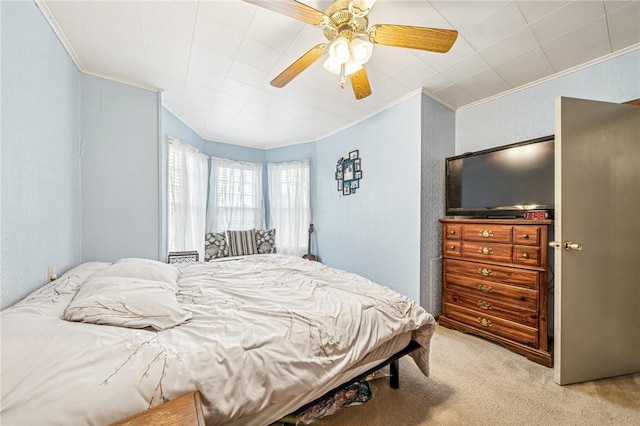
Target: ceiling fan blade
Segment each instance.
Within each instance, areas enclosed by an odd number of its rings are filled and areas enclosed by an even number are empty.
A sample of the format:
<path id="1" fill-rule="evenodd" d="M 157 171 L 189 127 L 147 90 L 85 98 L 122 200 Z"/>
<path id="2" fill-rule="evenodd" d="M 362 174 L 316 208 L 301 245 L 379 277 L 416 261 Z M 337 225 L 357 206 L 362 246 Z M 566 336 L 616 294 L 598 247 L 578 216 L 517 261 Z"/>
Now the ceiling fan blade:
<path id="1" fill-rule="evenodd" d="M 371 94 L 371 90 L 368 78 L 367 73 L 364 67 L 359 70 L 351 74 L 350 75 L 351 86 L 352 86 L 356 99 L 359 100 L 367 97 Z"/>
<path id="2" fill-rule="evenodd" d="M 327 52 L 327 43 L 321 43 L 312 48 L 300 57 L 281 73 L 271 81 L 271 85 L 275 87 L 282 88 L 321 57 Z"/>
<path id="3" fill-rule="evenodd" d="M 457 38 L 458 32 L 454 30 L 411 26 L 384 24 L 379 24 L 371 27 L 369 31 L 369 39 L 374 43 L 385 45 L 409 48 L 443 53 L 448 52 Z"/>
<path id="4" fill-rule="evenodd" d="M 322 22 L 326 15 L 322 12 L 312 7 L 295 0 L 242 0 L 255 5 L 296 19 L 312 25 L 317 25 Z"/>

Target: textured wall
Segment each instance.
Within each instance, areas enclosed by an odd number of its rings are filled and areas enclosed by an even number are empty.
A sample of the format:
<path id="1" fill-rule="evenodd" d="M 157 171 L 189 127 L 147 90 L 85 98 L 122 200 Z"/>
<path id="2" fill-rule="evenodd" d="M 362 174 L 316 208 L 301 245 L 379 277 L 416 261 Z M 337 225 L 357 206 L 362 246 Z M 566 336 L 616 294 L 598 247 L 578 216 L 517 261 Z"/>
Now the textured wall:
<path id="1" fill-rule="evenodd" d="M 1 151 L 1 266 L 1 308 L 8 307 L 47 281 L 47 266 L 54 266 L 59 275 L 81 261 L 81 250 L 79 156 L 79 114 L 80 74 L 37 7 L 33 2 L 4 2 L 0 3 L 1 13 L 1 98 L 2 106 Z"/>
<path id="2" fill-rule="evenodd" d="M 455 113 L 427 96 L 422 96 L 421 114 L 422 118 L 421 149 L 422 166 L 421 171 L 421 223 L 420 302 L 423 307 L 436 316 L 441 312 L 441 228 L 438 220 L 444 216 L 445 210 L 445 158 L 454 154 L 455 136 Z"/>
<path id="3" fill-rule="evenodd" d="M 124 257 L 140 257 L 164 260 L 161 250 L 160 205 L 159 98 L 157 93 L 136 88 L 100 78 L 82 75 L 81 120 L 82 169 L 81 173 L 82 191 L 82 261 L 111 261 Z"/>

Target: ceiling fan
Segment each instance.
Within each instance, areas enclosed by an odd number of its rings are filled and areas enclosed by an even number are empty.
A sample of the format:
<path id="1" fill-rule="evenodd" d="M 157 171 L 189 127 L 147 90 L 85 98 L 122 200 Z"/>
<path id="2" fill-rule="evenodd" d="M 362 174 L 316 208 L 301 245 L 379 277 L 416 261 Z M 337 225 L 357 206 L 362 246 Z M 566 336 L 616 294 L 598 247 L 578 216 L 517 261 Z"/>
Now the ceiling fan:
<path id="1" fill-rule="evenodd" d="M 271 10 L 318 27 L 323 30 L 328 42 L 318 44 L 305 53 L 270 82 L 272 86 L 282 88 L 328 52 L 329 56 L 323 65 L 325 69 L 340 76 L 340 86 L 344 88 L 345 76 L 349 76 L 356 99 L 362 99 L 372 94 L 364 64 L 370 59 L 372 53 L 373 43 L 443 53 L 449 51 L 459 34 L 455 30 L 388 24 L 377 24 L 369 27 L 368 15 L 376 0 L 337 0 L 330 4 L 324 12 L 295 0 L 243 0 L 259 7 Z"/>

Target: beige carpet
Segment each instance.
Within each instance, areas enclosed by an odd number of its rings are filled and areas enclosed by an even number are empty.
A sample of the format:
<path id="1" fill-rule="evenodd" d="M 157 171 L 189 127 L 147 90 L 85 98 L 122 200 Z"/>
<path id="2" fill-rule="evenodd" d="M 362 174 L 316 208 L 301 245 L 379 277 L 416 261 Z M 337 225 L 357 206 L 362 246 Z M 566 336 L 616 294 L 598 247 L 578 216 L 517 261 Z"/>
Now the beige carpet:
<path id="1" fill-rule="evenodd" d="M 377 379 L 372 382 L 374 397 L 363 405 L 344 408 L 334 415 L 313 423 L 318 426 L 383 425 L 614 425 L 640 425 L 640 374 L 565 386 L 557 386 L 553 380 L 553 370 L 536 364 L 493 343 L 477 337 L 438 327 L 433 339 L 431 358 L 431 373 L 429 379 L 423 376 L 409 357 L 404 357 L 400 363 L 400 389 L 394 390 L 389 388 L 387 379 Z"/>

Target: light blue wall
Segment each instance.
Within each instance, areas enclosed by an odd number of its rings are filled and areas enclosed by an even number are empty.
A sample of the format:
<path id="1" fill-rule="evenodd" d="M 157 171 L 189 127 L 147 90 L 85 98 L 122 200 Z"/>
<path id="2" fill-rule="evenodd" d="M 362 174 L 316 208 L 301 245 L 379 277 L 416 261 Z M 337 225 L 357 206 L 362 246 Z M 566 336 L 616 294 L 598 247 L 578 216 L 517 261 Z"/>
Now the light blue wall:
<path id="1" fill-rule="evenodd" d="M 206 155 L 242 161 L 257 163 L 264 163 L 265 159 L 265 155 L 264 150 L 260 149 L 213 141 L 207 141 L 202 152 Z"/>
<path id="2" fill-rule="evenodd" d="M 176 137 L 184 142 L 193 146 L 205 155 L 218 157 L 241 161 L 245 161 L 257 163 L 263 163 L 265 160 L 265 150 L 259 149 L 203 139 L 199 135 L 186 125 L 171 112 L 165 108 L 162 108 L 162 131 L 164 143 L 166 144 L 166 137 L 170 135 Z"/>
<path id="3" fill-rule="evenodd" d="M 325 264 L 360 274 L 416 300 L 420 300 L 420 232 L 421 156 L 421 95 L 416 95 L 364 121 L 316 143 L 316 205 L 314 215 L 320 260 Z M 363 176 L 356 194 L 343 197 L 337 190 L 335 174 L 337 160 L 355 149 L 359 150 L 362 161 Z"/>
<path id="4" fill-rule="evenodd" d="M 167 109 L 162 107 L 161 123 L 162 129 L 162 144 L 166 147 L 168 136 L 173 136 L 203 152 L 205 146 L 208 142 L 203 139 L 194 131 Z"/>
<path id="5" fill-rule="evenodd" d="M 81 105 L 82 116 L 81 139 L 83 156 L 81 177 L 82 189 L 82 261 L 112 261 L 122 257 L 140 257 L 164 260 L 164 255 L 160 253 L 161 231 L 159 125 L 159 95 L 154 92 L 83 74 Z"/>
<path id="6" fill-rule="evenodd" d="M 2 106 L 1 151 L 1 249 L 0 263 L 1 303 L 2 309 L 11 305 L 47 281 L 47 266 L 54 266 L 59 275 L 81 261 L 81 202 L 79 172 L 79 120 L 80 74 L 41 13 L 33 2 L 11 2 L 1 1 L 0 5 L 1 15 L 1 100 Z"/>
<path id="7" fill-rule="evenodd" d="M 554 98 L 562 96 L 620 103 L 640 98 L 640 49 L 631 52 L 511 94 L 473 107 L 462 109 L 456 113 L 456 153 L 464 153 L 554 134 Z"/>

